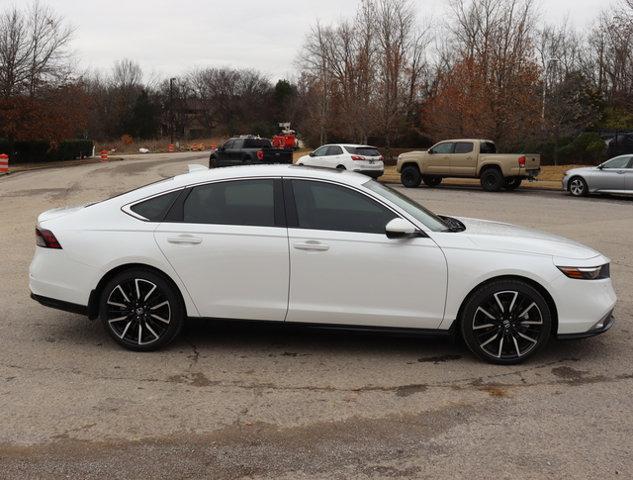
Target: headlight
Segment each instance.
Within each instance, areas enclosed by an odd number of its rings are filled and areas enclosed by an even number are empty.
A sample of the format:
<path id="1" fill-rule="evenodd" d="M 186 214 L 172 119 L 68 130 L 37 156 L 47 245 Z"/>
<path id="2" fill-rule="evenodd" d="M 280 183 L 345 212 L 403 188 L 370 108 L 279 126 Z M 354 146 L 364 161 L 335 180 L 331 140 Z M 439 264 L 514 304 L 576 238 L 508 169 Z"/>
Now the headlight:
<path id="1" fill-rule="evenodd" d="M 557 266 L 565 275 L 570 278 L 584 280 L 590 280 L 605 279 L 610 277 L 610 268 L 608 263 L 604 265 L 595 267 L 577 267 Z"/>

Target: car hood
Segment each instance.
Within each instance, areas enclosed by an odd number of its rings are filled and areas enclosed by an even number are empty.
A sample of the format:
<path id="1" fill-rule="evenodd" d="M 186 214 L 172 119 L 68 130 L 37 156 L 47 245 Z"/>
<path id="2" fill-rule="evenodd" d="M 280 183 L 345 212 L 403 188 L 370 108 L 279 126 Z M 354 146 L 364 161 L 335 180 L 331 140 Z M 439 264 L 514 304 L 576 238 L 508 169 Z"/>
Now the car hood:
<path id="1" fill-rule="evenodd" d="M 598 170 L 598 168 L 596 167 L 579 167 L 581 168 L 577 168 L 571 169 L 565 172 L 565 175 L 570 176 L 570 175 L 586 173 L 591 172 Z"/>
<path id="2" fill-rule="evenodd" d="M 460 234 L 466 236 L 479 247 L 487 250 L 506 251 L 533 254 L 550 255 L 554 257 L 572 259 L 590 259 L 602 254 L 589 247 L 563 237 L 510 224 L 469 218 L 458 218 L 467 229 Z"/>

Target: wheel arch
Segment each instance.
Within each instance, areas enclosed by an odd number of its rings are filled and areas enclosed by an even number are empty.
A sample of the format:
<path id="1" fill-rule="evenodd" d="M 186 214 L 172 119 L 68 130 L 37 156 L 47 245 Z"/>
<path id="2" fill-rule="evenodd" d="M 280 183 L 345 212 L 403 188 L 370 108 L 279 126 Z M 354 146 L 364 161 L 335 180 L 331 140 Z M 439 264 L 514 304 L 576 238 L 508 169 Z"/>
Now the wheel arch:
<path id="1" fill-rule="evenodd" d="M 496 162 L 487 162 L 479 166 L 478 175 L 479 176 L 481 176 L 486 170 L 490 169 L 494 169 L 498 170 L 503 176 L 503 170 L 500 164 Z"/>
<path id="2" fill-rule="evenodd" d="M 459 327 L 465 306 L 478 289 L 493 282 L 501 280 L 508 280 L 521 281 L 529 285 L 542 294 L 548 305 L 552 314 L 551 330 L 552 335 L 556 335 L 558 331 L 558 314 L 556 304 L 553 298 L 544 286 L 535 280 L 525 276 L 513 274 L 492 277 L 481 282 L 471 289 L 467 295 L 463 299 L 458 310 L 457 315 L 450 328 L 454 331 L 456 335 L 460 335 L 460 331 Z"/>
<path id="3" fill-rule="evenodd" d="M 124 271 L 136 268 L 141 268 L 152 272 L 162 277 L 173 287 L 181 302 L 186 312 L 189 312 L 190 307 L 179 285 L 171 276 L 160 269 L 154 266 L 144 263 L 136 262 L 138 263 L 125 263 L 112 268 L 103 275 L 94 289 L 90 293 L 88 305 L 88 318 L 92 320 L 96 319 L 99 315 L 99 300 L 104 287 L 114 276 Z"/>

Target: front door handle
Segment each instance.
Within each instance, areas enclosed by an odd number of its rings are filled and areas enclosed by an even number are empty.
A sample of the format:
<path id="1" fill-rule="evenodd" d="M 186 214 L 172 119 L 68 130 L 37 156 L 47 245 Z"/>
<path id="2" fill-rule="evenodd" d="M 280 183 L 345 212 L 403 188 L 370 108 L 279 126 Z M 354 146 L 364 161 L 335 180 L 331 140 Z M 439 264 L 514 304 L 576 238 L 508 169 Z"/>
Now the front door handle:
<path id="1" fill-rule="evenodd" d="M 301 242 L 297 242 L 293 244 L 294 248 L 299 250 L 310 251 L 325 251 L 329 250 L 329 245 L 316 241 L 312 241 Z"/>
<path id="2" fill-rule="evenodd" d="M 202 243 L 202 238 L 189 235 L 180 235 L 175 237 L 168 237 L 167 239 L 168 243 L 175 244 L 196 245 Z"/>
<path id="3" fill-rule="evenodd" d="M 616 172 L 619 174 L 623 174 L 626 173 L 624 170 L 620 170 Z"/>

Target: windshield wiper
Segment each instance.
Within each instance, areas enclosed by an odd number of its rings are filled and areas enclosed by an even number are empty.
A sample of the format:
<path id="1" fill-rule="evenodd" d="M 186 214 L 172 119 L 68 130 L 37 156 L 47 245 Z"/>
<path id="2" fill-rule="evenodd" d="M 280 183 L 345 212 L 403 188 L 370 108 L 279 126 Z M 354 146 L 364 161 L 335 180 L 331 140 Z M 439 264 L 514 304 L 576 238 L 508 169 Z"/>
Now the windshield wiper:
<path id="1" fill-rule="evenodd" d="M 438 215 L 446 225 L 450 232 L 461 232 L 466 230 L 465 225 L 460 221 L 454 218 L 446 216 Z"/>

